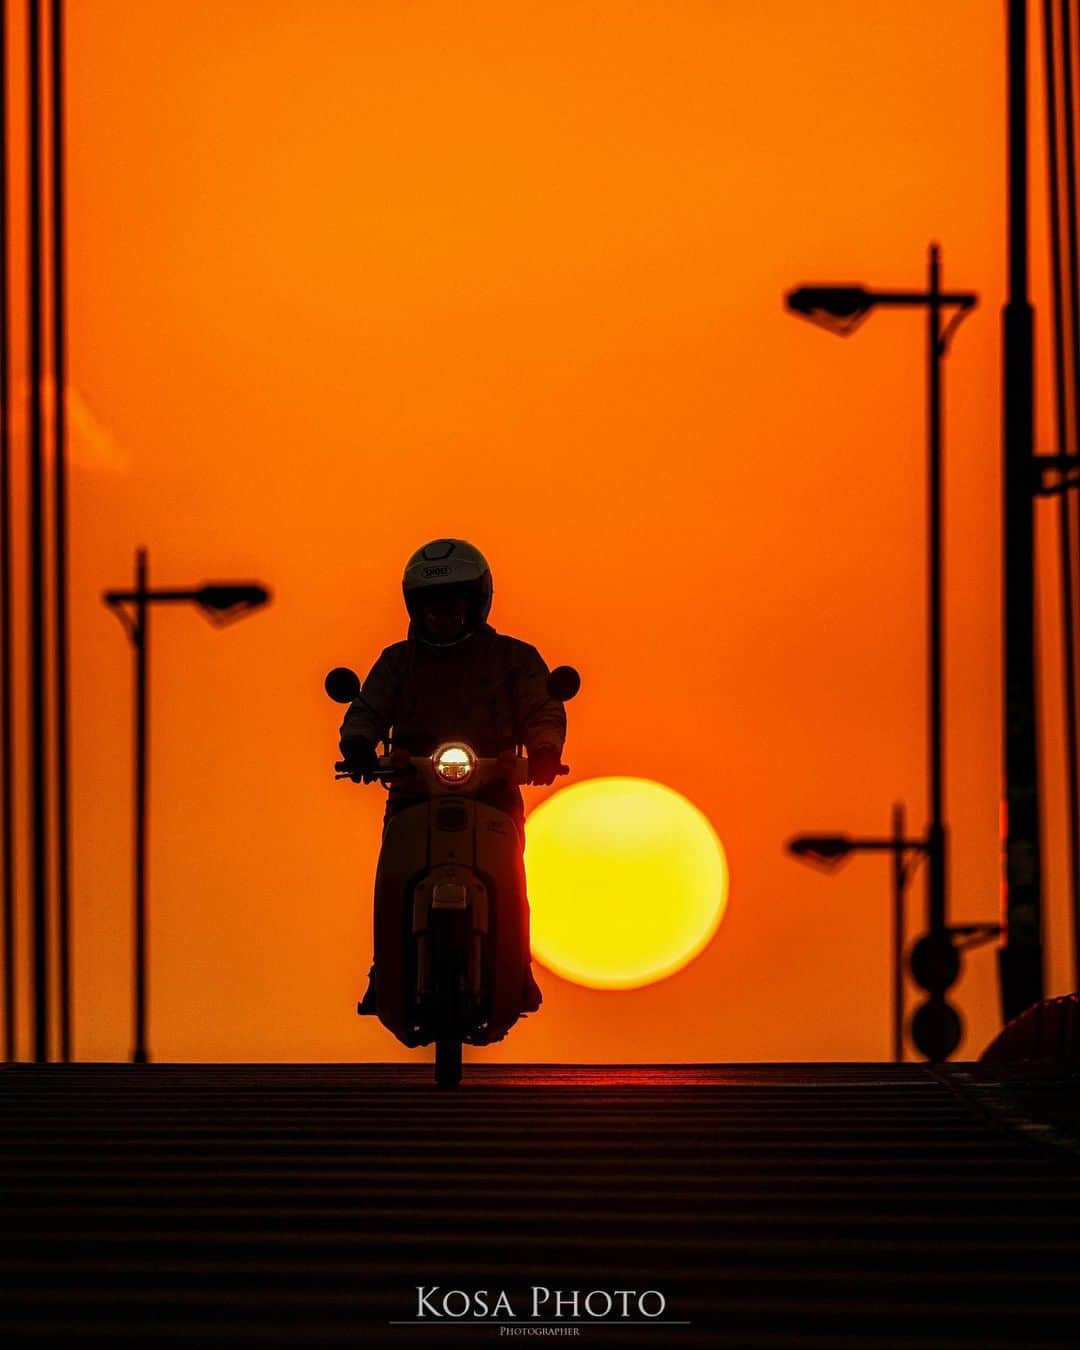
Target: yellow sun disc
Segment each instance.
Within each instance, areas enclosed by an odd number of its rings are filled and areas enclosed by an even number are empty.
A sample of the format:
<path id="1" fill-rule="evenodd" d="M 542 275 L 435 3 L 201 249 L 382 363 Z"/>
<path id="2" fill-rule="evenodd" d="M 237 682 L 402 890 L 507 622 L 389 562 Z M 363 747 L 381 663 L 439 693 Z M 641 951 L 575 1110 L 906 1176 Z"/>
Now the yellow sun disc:
<path id="1" fill-rule="evenodd" d="M 656 982 L 682 968 L 709 944 L 723 916 L 728 894 L 728 869 L 722 844 L 707 817 L 681 794 L 657 782 L 638 778 L 612 777 L 588 780 L 557 791 L 527 816 L 525 858 L 531 916 L 531 944 L 534 958 L 567 980 L 593 988 L 628 989 Z"/>

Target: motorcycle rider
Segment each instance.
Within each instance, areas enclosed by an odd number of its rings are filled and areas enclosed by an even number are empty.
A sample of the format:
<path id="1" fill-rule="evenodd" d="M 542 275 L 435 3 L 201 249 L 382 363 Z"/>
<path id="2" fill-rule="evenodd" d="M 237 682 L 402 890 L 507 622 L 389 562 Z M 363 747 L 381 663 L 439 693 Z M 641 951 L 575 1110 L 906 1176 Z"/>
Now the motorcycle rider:
<path id="1" fill-rule="evenodd" d="M 349 706 L 340 729 L 340 749 L 349 770 L 358 774 L 377 766 L 376 742 L 387 741 L 391 726 L 393 751 L 423 757 L 447 739 L 466 740 L 480 757 L 512 755 L 519 744 L 526 748 L 531 784 L 550 785 L 558 774 L 566 732 L 565 707 L 547 692 L 548 667 L 534 646 L 496 631 L 487 621 L 493 597 L 492 573 L 481 551 L 466 540 L 442 537 L 425 544 L 407 560 L 401 585 L 410 621 L 406 639 L 385 647 L 362 684 L 360 694 Z M 513 816 L 524 848 L 524 804 L 519 787 L 501 777 L 478 791 L 477 798 Z M 423 786 L 405 772 L 392 779 L 384 816 L 384 829 L 394 814 L 425 799 Z M 536 1011 L 543 999 L 529 966 L 524 1011 Z M 375 965 L 371 965 L 368 988 L 357 1011 L 375 1013 Z"/>

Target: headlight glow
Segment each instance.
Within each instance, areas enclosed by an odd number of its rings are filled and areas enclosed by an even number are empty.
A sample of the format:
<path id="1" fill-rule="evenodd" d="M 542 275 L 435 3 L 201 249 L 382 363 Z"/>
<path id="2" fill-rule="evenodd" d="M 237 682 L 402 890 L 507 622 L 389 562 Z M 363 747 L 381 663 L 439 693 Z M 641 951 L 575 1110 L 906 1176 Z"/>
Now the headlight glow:
<path id="1" fill-rule="evenodd" d="M 471 748 L 463 743 L 448 743 L 436 749 L 433 758 L 436 774 L 443 781 L 449 783 L 464 783 L 474 774 L 476 757 Z"/>

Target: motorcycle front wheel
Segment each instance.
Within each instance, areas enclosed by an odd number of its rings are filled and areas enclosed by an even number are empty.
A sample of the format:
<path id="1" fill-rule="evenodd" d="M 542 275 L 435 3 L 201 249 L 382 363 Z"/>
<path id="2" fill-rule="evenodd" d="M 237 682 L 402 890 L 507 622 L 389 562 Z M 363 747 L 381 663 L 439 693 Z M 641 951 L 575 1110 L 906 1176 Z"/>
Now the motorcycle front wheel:
<path id="1" fill-rule="evenodd" d="M 436 1043 L 435 1066 L 435 1081 L 439 1087 L 453 1087 L 459 1085 L 462 1075 L 462 1043 L 460 1039 L 438 1039 Z"/>

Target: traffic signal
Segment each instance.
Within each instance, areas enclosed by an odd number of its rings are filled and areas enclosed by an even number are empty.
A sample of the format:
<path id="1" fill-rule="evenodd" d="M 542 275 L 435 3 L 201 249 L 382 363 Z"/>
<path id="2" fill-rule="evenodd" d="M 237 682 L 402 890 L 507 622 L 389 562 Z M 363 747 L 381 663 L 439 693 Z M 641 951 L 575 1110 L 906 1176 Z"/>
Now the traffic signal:
<path id="1" fill-rule="evenodd" d="M 959 1012 L 943 998 L 930 997 L 916 1008 L 911 1018 L 909 1029 L 915 1047 L 926 1059 L 934 1063 L 945 1061 L 958 1048 L 963 1032 L 963 1023 Z"/>
<path id="2" fill-rule="evenodd" d="M 928 993 L 928 998 L 914 1010 L 910 1023 L 910 1033 L 916 1049 L 931 1062 L 943 1062 L 955 1051 L 962 1037 L 963 1023 L 959 1013 L 947 1000 L 946 995 L 959 976 L 961 959 L 950 931 L 938 934 L 926 934 L 912 945 L 909 960 L 913 980 Z"/>
<path id="3" fill-rule="evenodd" d="M 956 981 L 960 970 L 960 955 L 950 933 L 946 932 L 939 935 L 928 934 L 918 939 L 912 946 L 909 959 L 911 974 L 916 983 L 931 994 L 943 996 Z"/>

